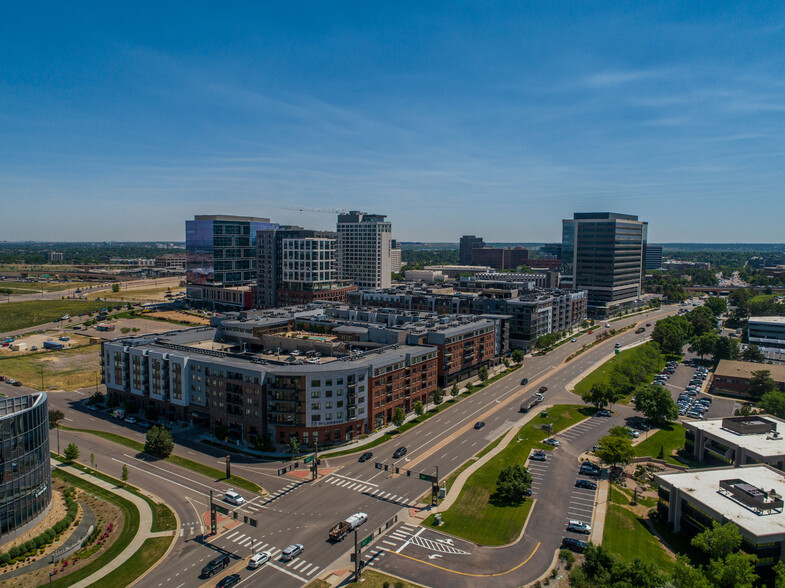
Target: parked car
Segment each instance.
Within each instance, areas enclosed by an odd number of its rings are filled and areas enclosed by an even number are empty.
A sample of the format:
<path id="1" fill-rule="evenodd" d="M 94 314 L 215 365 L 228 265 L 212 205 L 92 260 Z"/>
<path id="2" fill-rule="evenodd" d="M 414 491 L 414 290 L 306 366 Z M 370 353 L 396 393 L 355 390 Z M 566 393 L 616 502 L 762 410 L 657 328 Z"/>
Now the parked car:
<path id="1" fill-rule="evenodd" d="M 577 338 L 573 338 L 572 337 L 571 342 L 575 343 L 573 342 L 577 342 Z"/>
<path id="2" fill-rule="evenodd" d="M 634 438 L 639 438 L 640 434 L 640 432 L 634 429 L 630 428 L 628 430 L 629 435 Z"/>
<path id="3" fill-rule="evenodd" d="M 485 422 L 481 421 L 479 421 L 475 423 L 474 428 L 478 430 L 483 428 L 485 426 Z"/>
<path id="4" fill-rule="evenodd" d="M 599 409 L 595 414 L 595 416 L 602 417 L 610 417 L 612 416 L 612 412 L 610 410 L 604 409 Z"/>
<path id="5" fill-rule="evenodd" d="M 617 349 L 621 347 L 621 344 L 620 343 L 616 343 L 614 347 Z"/>
<path id="6" fill-rule="evenodd" d="M 547 459 L 547 455 L 545 451 L 539 450 L 534 450 L 530 455 L 530 460 L 541 461 L 546 461 Z"/>
<path id="7" fill-rule="evenodd" d="M 360 457 L 358 461 L 361 463 L 363 463 L 369 460 L 373 457 L 373 453 L 371 452 L 364 452 Z"/>
<path id="8" fill-rule="evenodd" d="M 287 547 L 281 554 L 281 560 L 287 562 L 285 561 L 290 561 L 296 557 L 302 554 L 304 550 L 304 546 L 301 544 L 294 544 Z"/>
<path id="9" fill-rule="evenodd" d="M 22 385 L 22 383 L 16 380 L 11 384 L 16 387 L 21 387 Z"/>
<path id="10" fill-rule="evenodd" d="M 562 547 L 568 549 L 581 553 L 585 550 L 588 545 L 586 542 L 576 539 L 569 537 L 565 537 L 562 541 Z"/>
<path id="11" fill-rule="evenodd" d="M 554 447 L 559 447 L 560 443 L 557 439 L 551 438 L 547 438 L 540 441 L 544 444 L 550 445 Z"/>
<path id="12" fill-rule="evenodd" d="M 402 446 L 396 449 L 393 454 L 393 458 L 397 459 L 403 457 L 407 452 L 407 448 Z"/>
<path id="13" fill-rule="evenodd" d="M 589 480 L 582 479 L 578 479 L 575 483 L 575 487 L 587 489 L 596 490 L 597 488 L 597 483 L 593 482 Z"/>
<path id="14" fill-rule="evenodd" d="M 124 419 L 125 422 L 130 424 L 134 424 L 138 421 L 137 420 L 136 418 L 131 416 Z"/>
<path id="15" fill-rule="evenodd" d="M 570 520 L 568 523 L 567 530 L 573 532 L 588 534 L 591 532 L 591 526 L 588 524 L 581 521 L 575 520 Z"/>

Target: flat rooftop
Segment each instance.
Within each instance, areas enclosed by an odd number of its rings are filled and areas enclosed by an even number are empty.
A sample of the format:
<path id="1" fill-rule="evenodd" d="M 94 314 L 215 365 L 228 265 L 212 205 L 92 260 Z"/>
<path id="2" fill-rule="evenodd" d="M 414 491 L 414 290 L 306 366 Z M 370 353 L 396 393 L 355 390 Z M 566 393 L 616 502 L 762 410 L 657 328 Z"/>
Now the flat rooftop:
<path id="1" fill-rule="evenodd" d="M 748 324 L 753 322 L 762 323 L 774 324 L 779 325 L 785 325 L 785 317 L 781 316 L 764 316 L 762 317 L 750 317 L 748 320 Z"/>
<path id="2" fill-rule="evenodd" d="M 785 421 L 776 418 L 766 414 L 763 418 L 775 425 L 775 431 L 779 433 L 779 439 L 771 439 L 771 433 L 749 434 L 740 434 L 723 427 L 723 419 L 710 419 L 685 423 L 685 427 L 701 430 L 728 445 L 741 447 L 762 457 L 776 457 L 785 454 L 785 440 L 783 436 L 785 432 Z M 761 417 L 749 417 L 752 419 Z"/>
<path id="3" fill-rule="evenodd" d="M 678 489 L 682 494 L 689 497 L 690 502 L 701 504 L 722 515 L 729 521 L 734 522 L 750 536 L 785 535 L 785 513 L 759 514 L 726 495 L 720 493 L 720 481 L 738 479 L 767 492 L 774 490 L 781 496 L 785 491 L 785 473 L 764 465 L 755 465 L 736 468 L 727 467 L 723 468 L 693 470 L 680 473 L 660 474 L 655 477 Z"/>
<path id="4" fill-rule="evenodd" d="M 767 364 L 730 360 L 721 360 L 716 368 L 714 376 L 717 377 L 744 378 L 748 379 L 752 378 L 752 372 L 765 370 L 770 372 L 772 379 L 776 382 L 785 382 L 785 365 Z"/>

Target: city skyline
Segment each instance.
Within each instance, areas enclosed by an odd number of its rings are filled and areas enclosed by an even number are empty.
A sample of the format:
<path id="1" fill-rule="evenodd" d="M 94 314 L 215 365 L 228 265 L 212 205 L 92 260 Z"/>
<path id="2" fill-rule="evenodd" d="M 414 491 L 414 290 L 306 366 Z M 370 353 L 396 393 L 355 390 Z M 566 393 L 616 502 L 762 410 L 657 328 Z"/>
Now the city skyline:
<path id="1" fill-rule="evenodd" d="M 25 23 L 5 32 L 0 41 L 5 58 L 0 65 L 0 167 L 5 241 L 183 240 L 182 222 L 195 213 L 267 216 L 274 222 L 333 231 L 337 215 L 292 212 L 284 207 L 339 208 L 387 215 L 399 241 L 457 241 L 461 234 L 493 236 L 493 242 L 558 242 L 562 220 L 577 211 L 614 211 L 648 220 L 650 242 L 778 242 L 785 205 L 782 157 L 783 9 L 780 5 L 716 3 L 711 6 L 625 5 L 601 4 L 590 7 L 440 5 L 265 7 L 249 6 L 232 13 L 204 6 L 146 9 L 50 7 L 43 15 L 24 5 L 9 7 L 7 22 Z"/>

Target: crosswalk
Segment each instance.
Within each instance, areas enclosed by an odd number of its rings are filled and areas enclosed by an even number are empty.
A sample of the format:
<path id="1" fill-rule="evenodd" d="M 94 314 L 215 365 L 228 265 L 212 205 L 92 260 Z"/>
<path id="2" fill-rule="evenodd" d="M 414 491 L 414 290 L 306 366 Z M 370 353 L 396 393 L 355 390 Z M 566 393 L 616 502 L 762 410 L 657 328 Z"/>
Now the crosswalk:
<path id="1" fill-rule="evenodd" d="M 378 541 L 365 553 L 363 557 L 366 566 L 376 566 L 384 557 L 388 551 L 395 551 L 411 540 L 413 535 L 418 529 L 414 526 L 405 523 L 401 523 Z"/>
<path id="2" fill-rule="evenodd" d="M 266 506 L 297 489 L 304 482 L 292 482 L 268 496 L 260 505 L 250 504 L 246 506 L 249 510 L 258 511 L 262 507 Z"/>
<path id="3" fill-rule="evenodd" d="M 256 553 L 266 551 L 270 553 L 270 561 L 277 565 L 296 572 L 304 577 L 309 578 L 318 572 L 321 568 L 305 559 L 299 557 L 287 562 L 280 561 L 280 556 L 284 548 L 277 547 L 268 543 L 263 543 L 259 540 L 255 540 L 251 537 L 239 531 L 235 531 L 230 533 L 223 538 L 225 541 L 230 542 L 235 546 L 251 549 Z"/>
<path id="4" fill-rule="evenodd" d="M 417 504 L 417 501 L 401 495 L 396 495 L 391 492 L 387 492 L 373 485 L 363 482 L 359 482 L 336 475 L 332 475 L 326 479 L 326 482 L 341 488 L 367 494 L 374 497 L 406 506 L 413 506 Z"/>
<path id="5" fill-rule="evenodd" d="M 180 537 L 184 537 L 192 535 L 201 533 L 201 526 L 199 522 L 185 522 L 181 524 Z"/>

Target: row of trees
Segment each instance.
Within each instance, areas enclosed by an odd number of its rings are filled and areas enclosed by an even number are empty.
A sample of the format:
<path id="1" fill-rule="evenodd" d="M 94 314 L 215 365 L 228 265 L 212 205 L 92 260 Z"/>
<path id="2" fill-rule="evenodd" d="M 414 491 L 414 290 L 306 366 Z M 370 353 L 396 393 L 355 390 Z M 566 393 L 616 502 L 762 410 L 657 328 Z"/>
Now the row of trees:
<path id="1" fill-rule="evenodd" d="M 590 544 L 585 551 L 583 565 L 572 570 L 570 574 L 570 585 L 576 588 L 591 588 L 599 586 L 654 588 L 670 586 L 677 588 L 751 588 L 757 584 L 759 578 L 755 572 L 756 557 L 740 551 L 742 537 L 737 526 L 732 523 L 721 524 L 714 522 L 713 527 L 695 536 L 690 543 L 702 556 L 705 563 L 693 566 L 685 556 L 678 556 L 672 573 L 664 573 L 653 564 L 636 558 L 630 562 L 625 561 L 601 547 Z M 785 566 L 779 561 L 774 568 L 775 576 L 774 587 L 785 588 Z"/>

